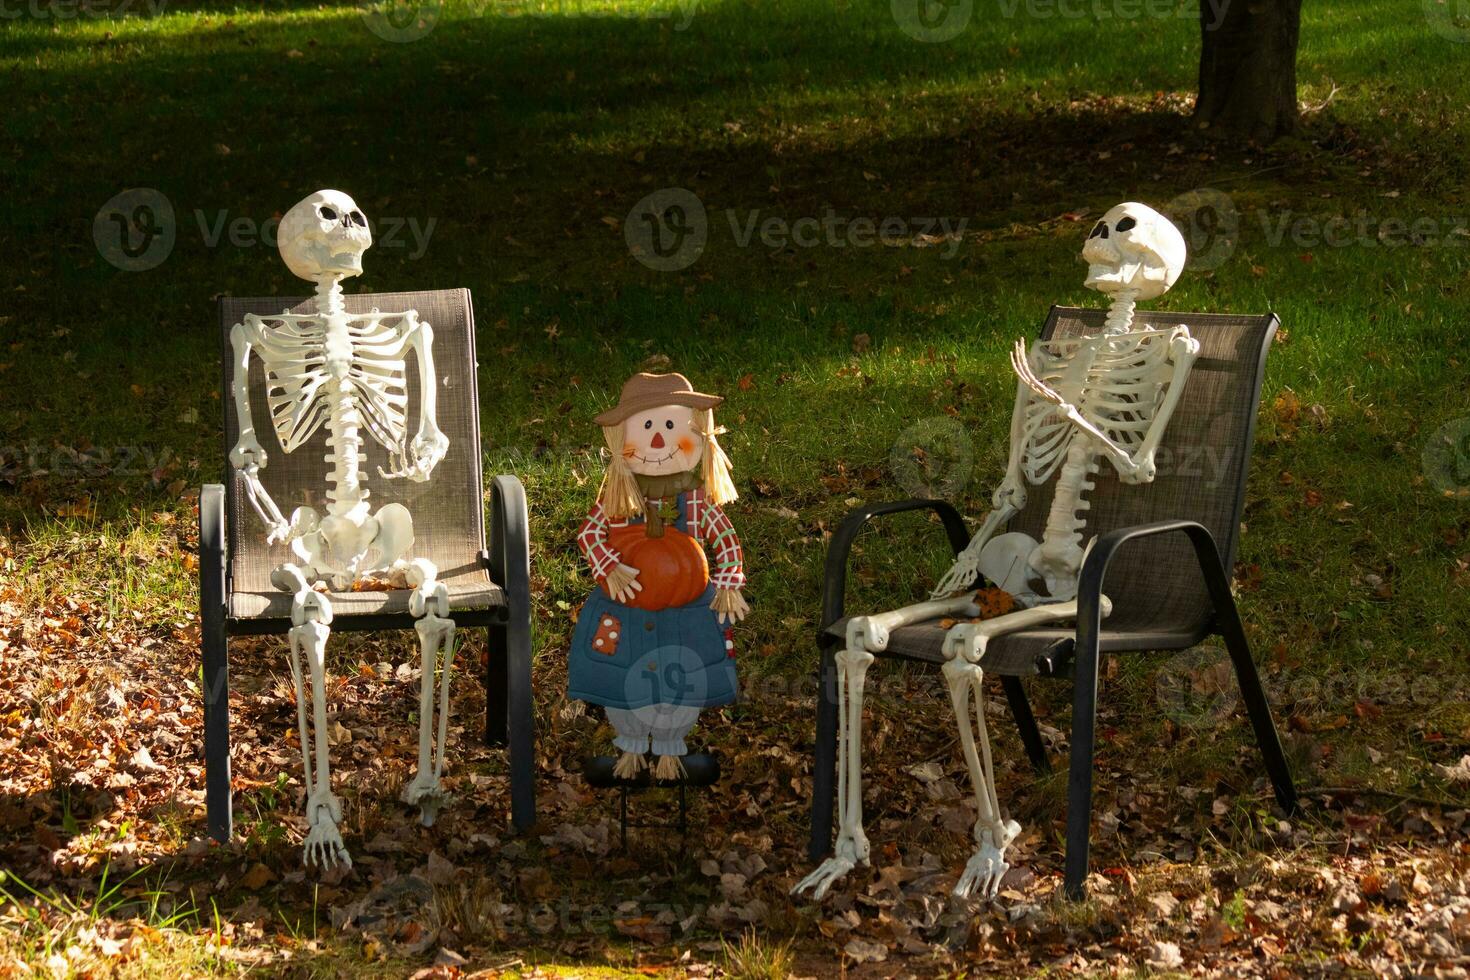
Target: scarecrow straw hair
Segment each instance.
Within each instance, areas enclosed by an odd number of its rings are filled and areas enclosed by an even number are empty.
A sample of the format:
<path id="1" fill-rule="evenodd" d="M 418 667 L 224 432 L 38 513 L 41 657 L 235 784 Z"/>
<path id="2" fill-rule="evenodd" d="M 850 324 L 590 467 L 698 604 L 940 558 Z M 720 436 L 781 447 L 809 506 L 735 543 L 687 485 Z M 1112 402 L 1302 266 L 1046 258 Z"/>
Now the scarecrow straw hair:
<path id="1" fill-rule="evenodd" d="M 611 520 L 641 515 L 643 511 L 643 497 L 632 471 L 624 455 L 624 423 L 602 427 L 603 435 L 611 456 L 598 496 L 605 513 Z M 695 410 L 695 432 L 705 441 L 700 467 L 701 482 L 708 500 L 717 505 L 732 501 L 738 497 L 731 475 L 731 462 L 716 438 L 726 430 L 715 425 L 712 409 Z"/>

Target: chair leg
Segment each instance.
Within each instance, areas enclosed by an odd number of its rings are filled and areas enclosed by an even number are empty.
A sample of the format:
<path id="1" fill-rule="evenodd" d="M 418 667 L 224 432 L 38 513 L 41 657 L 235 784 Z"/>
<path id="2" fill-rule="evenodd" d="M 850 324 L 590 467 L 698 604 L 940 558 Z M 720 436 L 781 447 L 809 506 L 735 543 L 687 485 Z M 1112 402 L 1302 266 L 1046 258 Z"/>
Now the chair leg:
<path id="1" fill-rule="evenodd" d="M 221 843 L 228 843 L 232 835 L 232 807 L 229 716 L 228 643 L 224 621 L 219 616 L 215 622 L 204 621 L 201 625 L 204 697 L 203 703 L 206 779 L 206 805 L 208 834 Z"/>
<path id="2" fill-rule="evenodd" d="M 529 595 L 525 601 L 512 608 L 511 618 L 506 628 L 506 649 L 504 658 L 507 676 L 505 703 L 508 711 L 507 730 L 513 825 L 521 832 L 529 830 L 535 821 L 535 788 L 534 725 L 532 691 L 532 652 Z"/>
<path id="3" fill-rule="evenodd" d="M 206 817 L 208 833 L 220 843 L 227 843 L 232 835 L 232 811 L 230 755 L 227 610 L 226 511 L 226 490 L 222 484 L 209 484 L 201 488 L 199 499 L 199 587 L 203 696 L 204 749 L 206 773 Z"/>
<path id="4" fill-rule="evenodd" d="M 1077 652 L 1068 789 L 1064 894 L 1072 901 L 1084 898 L 1089 862 L 1095 741 L 1096 708 L 1099 667 L 1098 633 L 1094 629 L 1087 649 L 1083 649 L 1081 630 Z"/>
<path id="5" fill-rule="evenodd" d="M 821 861 L 830 849 L 835 799 L 836 744 L 838 723 L 837 672 L 835 657 L 835 644 L 823 642 L 818 675 L 816 734 L 814 750 L 813 791 L 808 859 L 813 862 Z"/>
<path id="6" fill-rule="evenodd" d="M 1237 677 L 1252 726 L 1279 804 L 1289 816 L 1297 809 L 1297 796 L 1290 770 L 1284 755 L 1268 701 L 1232 598 L 1227 612 L 1217 604 L 1217 616 Z"/>
<path id="7" fill-rule="evenodd" d="M 508 744 L 508 693 L 509 669 L 506 630 L 505 625 L 495 624 L 487 628 L 487 660 L 485 680 L 486 710 L 485 744 L 489 746 L 504 746 Z"/>
<path id="8" fill-rule="evenodd" d="M 1021 681 L 1018 677 L 1004 676 L 1001 681 L 1012 714 L 1017 724 L 1022 742 L 1029 759 L 1038 773 L 1045 774 L 1050 772 L 1051 766 L 1041 735 Z"/>

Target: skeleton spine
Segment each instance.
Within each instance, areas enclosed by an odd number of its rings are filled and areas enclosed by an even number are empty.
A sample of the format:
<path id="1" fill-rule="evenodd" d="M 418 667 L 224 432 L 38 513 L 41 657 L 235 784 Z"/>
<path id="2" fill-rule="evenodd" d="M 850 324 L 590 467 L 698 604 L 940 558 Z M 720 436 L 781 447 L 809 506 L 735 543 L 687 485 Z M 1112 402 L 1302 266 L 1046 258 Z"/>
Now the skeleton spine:
<path id="1" fill-rule="evenodd" d="M 1127 332 L 1131 327 L 1133 321 L 1138 290 L 1129 289 L 1119 290 L 1114 296 L 1104 326 L 1104 334 L 1118 334 Z"/>
<path id="2" fill-rule="evenodd" d="M 1043 547 L 1050 554 L 1064 554 L 1069 553 L 1080 559 L 1082 531 L 1087 519 L 1081 515 L 1091 507 L 1083 495 L 1096 487 L 1092 479 L 1099 470 L 1099 455 L 1091 438 L 1081 435 L 1072 441 L 1057 481 L 1043 536 Z"/>
<path id="3" fill-rule="evenodd" d="M 325 344 L 329 371 L 335 361 L 342 367 L 332 371 L 326 394 L 329 404 L 329 451 L 324 460 L 332 465 L 326 478 L 331 487 L 326 491 L 330 513 L 344 517 L 365 501 L 368 493 L 363 489 L 360 473 L 362 438 L 359 433 L 361 419 L 351 387 L 346 383 L 346 367 L 352 359 L 352 344 L 347 325 L 340 283 L 335 277 L 319 281 L 316 297 L 318 309 L 327 321 Z"/>

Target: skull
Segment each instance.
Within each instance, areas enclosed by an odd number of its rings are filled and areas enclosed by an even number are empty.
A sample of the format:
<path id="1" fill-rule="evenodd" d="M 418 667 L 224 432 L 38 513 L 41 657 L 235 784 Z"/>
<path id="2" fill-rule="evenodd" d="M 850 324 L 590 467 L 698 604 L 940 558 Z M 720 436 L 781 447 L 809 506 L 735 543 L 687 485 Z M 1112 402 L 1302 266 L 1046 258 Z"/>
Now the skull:
<path id="1" fill-rule="evenodd" d="M 1089 266 L 1085 285 L 1108 295 L 1128 290 L 1136 291 L 1135 300 L 1149 300 L 1162 295 L 1176 282 L 1185 264 L 1187 252 L 1185 241 L 1176 227 L 1165 217 L 1146 205 L 1130 202 L 1114 206 L 1095 225 L 1082 249 L 1082 258 Z"/>
<path id="2" fill-rule="evenodd" d="M 321 190 L 310 195 L 291 208 L 282 219 L 277 235 L 278 246 L 281 256 L 292 273 L 301 278 L 313 281 L 348 278 L 362 273 L 362 254 L 372 245 L 372 236 L 364 215 L 350 196 L 336 190 Z"/>

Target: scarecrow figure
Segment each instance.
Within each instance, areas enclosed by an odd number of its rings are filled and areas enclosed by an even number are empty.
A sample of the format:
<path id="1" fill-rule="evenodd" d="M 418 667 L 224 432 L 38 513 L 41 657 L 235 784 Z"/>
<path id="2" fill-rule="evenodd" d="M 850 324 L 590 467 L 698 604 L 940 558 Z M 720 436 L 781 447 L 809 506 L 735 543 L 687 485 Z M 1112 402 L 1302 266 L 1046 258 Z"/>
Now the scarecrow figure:
<path id="1" fill-rule="evenodd" d="M 599 584 L 581 607 L 569 656 L 569 697 L 604 706 L 620 754 L 613 773 L 629 780 L 647 766 L 646 752 L 655 754 L 654 778 L 671 781 L 684 775 L 685 740 L 702 708 L 732 703 L 737 693 L 732 627 L 750 610 L 741 593 L 745 582 L 740 541 L 720 505 L 736 498 L 727 456 L 717 442 L 713 411 L 724 399 L 695 391 L 682 374 L 640 374 L 625 383 L 617 406 L 596 417 L 612 456 L 596 502 L 578 533 L 578 544 Z M 712 575 L 704 547 L 715 555 Z"/>

